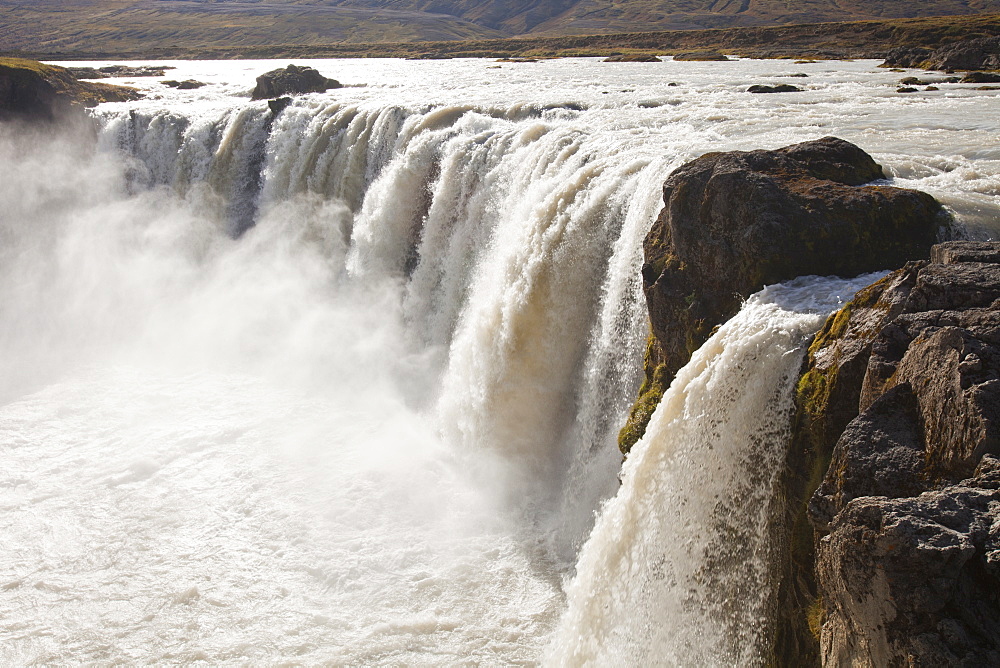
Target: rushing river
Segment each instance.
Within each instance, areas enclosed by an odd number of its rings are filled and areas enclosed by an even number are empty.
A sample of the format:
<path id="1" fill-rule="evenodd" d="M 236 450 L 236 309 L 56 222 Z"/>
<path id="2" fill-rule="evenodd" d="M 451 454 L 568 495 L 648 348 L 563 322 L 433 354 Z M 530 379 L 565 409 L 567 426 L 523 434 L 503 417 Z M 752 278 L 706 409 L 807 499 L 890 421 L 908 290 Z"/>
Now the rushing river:
<path id="1" fill-rule="evenodd" d="M 895 93 L 898 75 L 866 62 L 743 61 L 724 63 L 605 64 L 591 58 L 539 62 L 350 60 L 309 62 L 346 87 L 299 98 L 277 116 L 248 96 L 255 76 L 286 61 L 175 62 L 165 78 L 205 82 L 199 90 L 174 90 L 153 79 L 117 80 L 151 92 L 142 102 L 98 106 L 96 152 L 85 137 L 24 137 L 0 127 L 0 540 L 0 663 L 253 663 L 558 665 L 756 664 L 765 648 L 770 487 L 781 453 L 792 385 L 806 339 L 863 282 L 810 278 L 761 292 L 704 347 L 680 376 L 623 470 L 614 439 L 637 390 L 647 327 L 639 273 L 642 239 L 660 209 L 662 180 L 674 167 L 711 150 L 771 148 L 832 134 L 858 144 L 882 163 L 898 185 L 926 189 L 952 208 L 977 237 L 1000 232 L 998 94 L 943 83 L 939 92 Z M 806 92 L 750 96 L 751 83 L 792 81 Z"/>

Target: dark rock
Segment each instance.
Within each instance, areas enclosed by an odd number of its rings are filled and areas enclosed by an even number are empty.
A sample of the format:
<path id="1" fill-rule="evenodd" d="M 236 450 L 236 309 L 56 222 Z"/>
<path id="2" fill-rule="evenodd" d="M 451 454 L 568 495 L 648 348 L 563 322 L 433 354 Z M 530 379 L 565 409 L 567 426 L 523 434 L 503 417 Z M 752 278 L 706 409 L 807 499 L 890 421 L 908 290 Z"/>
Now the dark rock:
<path id="1" fill-rule="evenodd" d="M 851 501 L 832 523 L 829 534 L 818 543 L 817 573 L 824 596 L 825 618 L 822 630 L 823 665 L 840 666 L 991 666 L 1000 665 L 1000 483 L 1000 461 L 986 457 L 973 478 L 937 491 L 929 491 L 911 498 L 862 497 Z"/>
<path id="2" fill-rule="evenodd" d="M 677 169 L 664 183 L 664 208 L 644 242 L 645 261 L 642 274 L 653 333 L 646 365 L 647 393 L 669 381 L 717 326 L 736 313 L 742 300 L 765 285 L 808 273 L 851 276 L 926 256 L 948 218 L 940 204 L 924 193 L 868 183 L 885 178 L 881 168 L 860 148 L 842 140 L 830 137 L 771 151 L 710 153 Z M 644 432 L 645 407 L 659 398 L 640 399 L 619 440 L 624 451 Z"/>
<path id="3" fill-rule="evenodd" d="M 672 56 L 674 61 L 729 61 L 730 59 L 725 55 L 719 52 L 713 51 L 697 51 L 682 53 Z"/>
<path id="4" fill-rule="evenodd" d="M 989 91 L 1000 90 L 1000 87 L 992 86 L 980 86 L 975 89 L 976 90 L 985 91 Z"/>
<path id="5" fill-rule="evenodd" d="M 900 84 L 905 85 L 927 85 L 930 83 L 920 79 L 916 77 L 907 77 L 900 80 Z"/>
<path id="6" fill-rule="evenodd" d="M 930 260 L 934 263 L 945 264 L 952 264 L 970 262 L 992 263 L 996 264 L 1000 263 L 1000 247 L 996 243 L 971 241 L 954 241 L 949 243 L 936 245 L 931 250 Z"/>
<path id="7" fill-rule="evenodd" d="M 921 48 L 903 47 L 892 49 L 887 52 L 883 67 L 900 67 L 950 71 L 959 70 L 991 70 L 1000 69 L 1000 37 L 994 36 L 959 41 L 938 48 L 932 51 Z"/>
<path id="8" fill-rule="evenodd" d="M 1000 487 L 1000 419 L 1000 243 L 955 241 L 933 247 L 930 262 L 914 262 L 861 292 L 845 308 L 830 318 L 810 349 L 807 370 L 799 384 L 797 402 L 800 408 L 789 462 L 813 464 L 812 471 L 827 469 L 809 505 L 809 517 L 822 538 L 817 554 L 818 591 L 808 588 L 823 606 L 822 649 L 824 665 L 979 665 L 1000 659 L 1000 629 L 959 612 L 979 609 L 995 620 L 1000 589 L 982 580 L 988 559 L 974 566 L 979 543 L 970 527 L 995 525 L 997 511 L 974 505 L 967 491 L 932 490 L 957 483 L 975 472 L 977 480 L 959 486 Z M 961 552 L 972 557 L 956 561 L 941 550 L 955 537 L 954 531 L 971 536 Z M 799 557 L 793 578 L 809 583 L 808 559 Z M 836 439 L 829 467 L 824 466 L 822 453 Z M 943 563 L 950 560 L 953 567 L 944 575 Z"/>
<path id="9" fill-rule="evenodd" d="M 80 107 L 91 106 L 104 102 L 133 100 L 143 97 L 135 89 L 105 84 L 79 81 L 66 69 L 29 60 L 0 58 L 0 120 L 18 119 L 28 121 L 52 121 L 64 118 Z"/>
<path id="10" fill-rule="evenodd" d="M 937 91 L 940 89 L 936 86 L 930 85 L 925 88 L 925 91 Z"/>
<path id="11" fill-rule="evenodd" d="M 907 496 L 916 495 L 924 491 L 923 470 L 923 437 L 918 402 L 909 384 L 902 384 L 893 388 L 882 396 L 864 413 L 848 424 L 834 450 L 829 470 L 839 473 L 834 477 L 828 476 L 810 501 L 809 512 L 814 522 L 825 530 L 838 512 L 851 500 L 865 496 Z"/>
<path id="12" fill-rule="evenodd" d="M 1000 83 L 1000 74 L 975 71 L 969 73 L 960 80 L 960 83 L 975 83 L 979 84 L 992 83 Z"/>
<path id="13" fill-rule="evenodd" d="M 268 106 L 273 116 L 276 116 L 291 104 L 293 98 L 285 96 L 287 97 L 274 98 L 268 101 Z"/>
<path id="14" fill-rule="evenodd" d="M 176 69 L 172 66 L 160 65 L 146 66 L 110 65 L 99 68 L 100 72 L 109 77 L 153 77 L 164 76 L 165 72 L 170 69 Z"/>
<path id="15" fill-rule="evenodd" d="M 616 55 L 605 58 L 603 62 L 662 62 L 660 58 L 650 54 L 623 54 L 621 55 Z"/>
<path id="16" fill-rule="evenodd" d="M 995 36 L 976 39 L 966 40 L 943 46 L 930 54 L 923 66 L 927 69 L 942 70 L 991 70 L 1000 69 L 1000 37 Z"/>
<path id="17" fill-rule="evenodd" d="M 197 89 L 206 85 L 205 83 L 190 79 L 185 81 L 167 80 L 162 82 L 164 85 L 182 90 Z"/>
<path id="18" fill-rule="evenodd" d="M 766 93 L 775 93 L 800 92 L 804 89 L 790 84 L 781 84 L 773 86 L 769 85 L 762 85 L 758 84 L 749 87 L 746 92 L 759 94 Z"/>
<path id="19" fill-rule="evenodd" d="M 911 87 L 901 87 L 896 90 L 897 93 L 910 93 L 917 92 L 919 91 L 915 88 Z"/>
<path id="20" fill-rule="evenodd" d="M 67 70 L 77 79 L 85 80 L 90 79 L 99 79 L 108 78 L 109 75 L 93 67 L 68 67 Z"/>
<path id="21" fill-rule="evenodd" d="M 889 50 L 886 54 L 885 60 L 881 67 L 902 68 L 916 68 L 929 57 L 931 50 L 919 47 L 897 47 Z"/>
<path id="22" fill-rule="evenodd" d="M 342 87 L 340 83 L 332 79 L 326 78 L 313 68 L 291 64 L 285 68 L 273 70 L 257 77 L 256 86 L 252 94 L 252 99 L 256 100 L 272 98 L 290 94 L 321 92 Z"/>

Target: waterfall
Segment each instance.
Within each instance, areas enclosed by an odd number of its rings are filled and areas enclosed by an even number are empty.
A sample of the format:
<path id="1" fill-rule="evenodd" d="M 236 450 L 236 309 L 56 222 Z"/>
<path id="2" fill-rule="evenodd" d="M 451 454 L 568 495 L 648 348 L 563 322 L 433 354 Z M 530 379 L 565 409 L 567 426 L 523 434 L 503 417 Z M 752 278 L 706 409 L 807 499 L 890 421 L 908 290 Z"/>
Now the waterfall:
<path id="1" fill-rule="evenodd" d="M 388 285 L 407 333 L 403 345 L 422 370 L 397 370 L 402 387 L 412 386 L 406 375 L 433 376 L 433 382 L 418 381 L 405 401 L 434 410 L 443 439 L 486 464 L 490 477 L 513 498 L 525 495 L 560 509 L 551 529 L 566 534 L 551 546 L 569 559 L 592 522 L 591 508 L 614 492 L 617 455 L 613 439 L 636 388 L 646 314 L 637 267 L 641 264 L 641 241 L 659 207 L 659 184 L 672 163 L 635 158 L 568 123 L 581 109 L 555 105 L 501 109 L 466 106 L 414 108 L 317 102 L 292 104 L 274 120 L 262 104 L 185 115 L 179 110 L 121 110 L 99 114 L 103 149 L 120 152 L 130 161 L 129 182 L 132 192 L 166 187 L 209 216 L 230 235 L 239 236 L 258 222 L 292 215 L 309 217 L 340 250 L 332 257 L 343 290 L 367 290 Z M 566 485 L 583 486 L 586 502 L 561 494 Z"/>
<path id="2" fill-rule="evenodd" d="M 662 179 L 685 157 L 680 150 L 657 159 L 634 151 L 646 132 L 591 132 L 582 104 L 405 105 L 312 96 L 298 99 L 276 117 L 261 103 L 100 107 L 97 153 L 60 138 L 23 140 L 0 133 L 0 193 L 9 205 L 0 222 L 0 349 L 0 443 L 10 443 L 0 501 L 11 517 L 12 575 L 0 591 L 0 618 L 38 610 L 25 629 L 0 627 L 7 662 L 269 661 L 290 656 L 314 663 L 532 663 L 558 627 L 548 658 L 554 663 L 755 663 L 768 620 L 771 493 L 802 342 L 853 284 L 812 280 L 767 289 L 713 337 L 678 377 L 619 479 L 616 434 L 637 391 L 648 324 L 641 287 L 642 241 L 660 207 Z M 67 546 L 54 552 L 34 537 L 37 518 Z M 111 650 L 88 639 L 113 626 L 121 639 Z M 127 614 L 98 602 L 128 600 Z M 576 564 L 577 575 L 565 594 L 560 585 Z"/>
<path id="3" fill-rule="evenodd" d="M 579 558 L 576 575 L 567 590 L 568 607 L 549 651 L 551 665 L 764 665 L 774 585 L 770 572 L 782 543 L 773 528 L 781 509 L 776 507 L 775 484 L 787 448 L 794 390 L 806 342 L 828 313 L 875 277 L 867 276 L 852 280 L 805 277 L 758 292 L 696 352 L 678 374 L 655 411 L 646 432 L 623 466 L 621 491 L 606 504 Z"/>

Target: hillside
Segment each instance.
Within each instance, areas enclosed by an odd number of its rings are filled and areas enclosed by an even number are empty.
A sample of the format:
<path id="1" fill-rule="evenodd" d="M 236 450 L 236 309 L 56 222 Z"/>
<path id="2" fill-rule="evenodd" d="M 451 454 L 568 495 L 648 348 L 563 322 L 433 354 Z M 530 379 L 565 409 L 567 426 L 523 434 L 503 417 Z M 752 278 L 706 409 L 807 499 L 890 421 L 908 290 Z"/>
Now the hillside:
<path id="1" fill-rule="evenodd" d="M 135 46 L 131 49 L 96 45 L 90 50 L 23 50 L 20 55 L 41 60 L 167 59 L 172 58 L 209 59 L 260 58 L 437 57 L 529 57 L 606 56 L 624 53 L 670 55 L 704 49 L 718 50 L 733 55 L 763 58 L 799 57 L 822 58 L 883 58 L 891 48 L 916 46 L 933 48 L 967 38 L 1000 35 L 1000 14 L 984 16 L 908 19 L 781 26 L 628 33 L 583 36 L 535 37 L 449 41 L 300 44 L 181 46 Z"/>
<path id="2" fill-rule="evenodd" d="M 259 48 L 270 45 L 314 47 L 342 44 L 430 41 L 464 41 L 519 36 L 549 36 L 767 26 L 840 21 L 855 21 L 936 16 L 966 16 L 1000 13 L 1000 0 L 867 0 L 689 0 L 258 0 L 0 0 L 0 51 L 68 54 L 101 53 L 189 52 L 202 50 Z"/>

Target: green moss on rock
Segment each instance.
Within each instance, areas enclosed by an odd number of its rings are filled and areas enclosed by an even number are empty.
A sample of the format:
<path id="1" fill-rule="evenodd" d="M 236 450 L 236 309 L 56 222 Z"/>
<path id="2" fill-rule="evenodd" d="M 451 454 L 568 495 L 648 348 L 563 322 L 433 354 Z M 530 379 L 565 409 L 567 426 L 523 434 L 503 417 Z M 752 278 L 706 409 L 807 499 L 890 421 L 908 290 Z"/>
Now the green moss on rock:
<path id="1" fill-rule="evenodd" d="M 639 396 L 632 408 L 625 424 L 618 434 L 618 446 L 623 455 L 627 455 L 631 449 L 644 435 L 650 419 L 670 383 L 669 370 L 666 364 L 658 362 L 657 345 L 655 338 L 651 333 L 647 340 L 647 348 L 644 363 L 645 378 L 639 392 Z"/>

